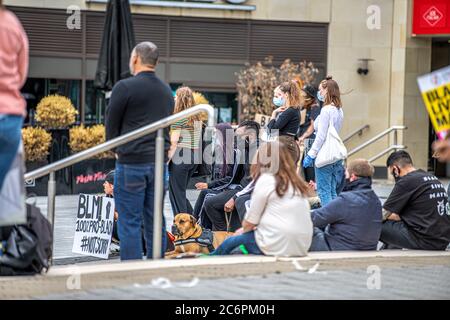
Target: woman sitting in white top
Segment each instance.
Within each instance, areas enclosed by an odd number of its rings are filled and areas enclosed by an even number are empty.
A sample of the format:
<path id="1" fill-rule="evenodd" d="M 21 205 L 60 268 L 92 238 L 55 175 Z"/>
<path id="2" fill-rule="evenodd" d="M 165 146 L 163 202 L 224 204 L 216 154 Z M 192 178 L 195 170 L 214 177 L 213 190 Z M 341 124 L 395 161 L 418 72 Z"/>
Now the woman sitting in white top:
<path id="1" fill-rule="evenodd" d="M 226 255 L 239 248 L 245 253 L 278 256 L 306 256 L 312 240 L 313 227 L 310 215 L 310 208 L 307 198 L 309 191 L 308 185 L 296 173 L 296 168 L 288 150 L 281 142 L 269 142 L 260 147 L 256 156 L 256 160 L 252 166 L 252 175 L 256 184 L 252 195 L 250 208 L 243 221 L 242 228 L 236 231 L 235 235 L 225 240 L 211 255 Z"/>

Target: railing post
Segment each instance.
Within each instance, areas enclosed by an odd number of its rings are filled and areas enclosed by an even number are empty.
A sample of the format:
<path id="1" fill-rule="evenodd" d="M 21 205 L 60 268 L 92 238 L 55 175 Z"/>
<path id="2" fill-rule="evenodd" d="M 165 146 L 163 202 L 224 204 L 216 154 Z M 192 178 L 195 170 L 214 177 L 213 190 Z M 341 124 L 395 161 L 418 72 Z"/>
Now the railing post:
<path id="1" fill-rule="evenodd" d="M 161 258 L 162 246 L 162 227 L 163 216 L 164 176 L 164 129 L 159 129 L 157 132 L 155 156 L 155 169 L 154 202 L 154 209 L 153 232 L 153 259 L 157 259 Z"/>
<path id="2" fill-rule="evenodd" d="M 55 211 L 55 204 L 56 188 L 55 171 L 51 171 L 49 174 L 48 188 L 47 193 L 48 193 L 47 200 L 47 218 L 50 223 L 51 223 L 52 233 L 52 253 L 53 251 L 54 235 Z M 51 265 L 53 262 L 53 258 L 52 256 L 50 263 Z"/>

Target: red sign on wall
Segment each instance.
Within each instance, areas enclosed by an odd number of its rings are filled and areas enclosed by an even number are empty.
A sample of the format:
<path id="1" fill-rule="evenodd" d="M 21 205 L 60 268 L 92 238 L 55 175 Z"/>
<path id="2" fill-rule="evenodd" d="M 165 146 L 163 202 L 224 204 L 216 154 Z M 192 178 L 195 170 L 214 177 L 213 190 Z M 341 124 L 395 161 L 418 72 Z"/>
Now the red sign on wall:
<path id="1" fill-rule="evenodd" d="M 418 35 L 450 35 L 450 0 L 413 0 L 413 26 L 412 30 L 413 36 Z"/>

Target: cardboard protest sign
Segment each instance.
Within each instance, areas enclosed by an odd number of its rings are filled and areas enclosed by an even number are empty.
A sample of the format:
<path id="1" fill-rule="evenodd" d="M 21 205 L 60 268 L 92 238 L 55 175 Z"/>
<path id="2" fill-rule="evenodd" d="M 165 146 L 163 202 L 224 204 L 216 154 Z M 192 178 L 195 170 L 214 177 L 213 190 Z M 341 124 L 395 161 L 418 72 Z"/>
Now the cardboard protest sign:
<path id="1" fill-rule="evenodd" d="M 254 121 L 260 124 L 261 128 L 266 128 L 268 123 L 270 122 L 271 116 L 266 115 L 262 114 L 255 114 L 255 119 Z"/>
<path id="2" fill-rule="evenodd" d="M 115 209 L 114 200 L 108 197 L 93 195 L 80 194 L 79 198 L 77 218 L 72 252 L 96 257 L 106 259 L 108 258 L 113 228 L 114 211 Z"/>
<path id="3" fill-rule="evenodd" d="M 262 114 L 255 114 L 255 116 L 254 121 L 260 124 L 261 128 L 261 139 L 264 141 L 270 141 L 274 139 L 271 137 L 267 128 L 268 123 L 270 122 L 271 116 L 266 115 Z"/>
<path id="4" fill-rule="evenodd" d="M 450 66 L 449 66 L 425 75 L 418 77 L 418 84 L 432 123 L 437 134 L 440 139 L 444 139 L 450 127 Z"/>

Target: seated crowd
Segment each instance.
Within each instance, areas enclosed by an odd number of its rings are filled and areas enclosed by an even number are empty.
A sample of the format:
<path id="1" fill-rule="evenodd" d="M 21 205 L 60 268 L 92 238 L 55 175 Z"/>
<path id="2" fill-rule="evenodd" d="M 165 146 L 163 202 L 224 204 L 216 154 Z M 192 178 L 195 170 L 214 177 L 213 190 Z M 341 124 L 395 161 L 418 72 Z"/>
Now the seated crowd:
<path id="1" fill-rule="evenodd" d="M 299 90 L 297 84 L 290 82 L 284 83 L 275 89 L 273 105 L 277 106 L 267 127 L 268 132 L 263 133 L 258 122 L 248 120 L 241 123 L 235 130 L 227 123 L 218 124 L 215 129 L 211 181 L 197 183 L 195 187 L 200 193 L 193 209 L 185 194 L 192 174 L 200 167 L 194 162 L 187 163 L 174 161 L 177 153 L 188 155 L 191 160 L 195 152 L 200 151 L 201 126 L 197 128 L 185 119 L 172 127 L 169 169 L 169 192 L 174 216 L 181 213 L 189 216 L 180 222 L 195 224 L 197 228 L 214 232 L 225 232 L 227 237 L 221 244 L 208 249 L 211 255 L 225 255 L 241 252 L 253 254 L 280 256 L 303 256 L 312 251 L 372 250 L 392 248 L 422 250 L 446 250 L 450 242 L 450 222 L 449 195 L 440 181 L 433 175 L 414 167 L 410 155 L 405 151 L 396 151 L 388 157 L 386 165 L 395 182 L 392 192 L 383 204 L 372 188 L 374 168 L 366 159 L 355 159 L 346 163 L 341 160 L 319 167 L 315 161 L 319 149 L 323 147 L 328 131 L 332 126 L 336 133 L 342 128 L 343 115 L 338 86 L 329 76 L 320 85 L 318 94 L 308 85 Z M 191 107 L 195 104 L 192 93 L 188 87 L 177 89 L 176 113 Z M 313 109 L 316 94 L 325 105 L 318 116 Z M 298 110 L 302 100 L 311 100 L 310 109 Z M 296 131 L 301 120 L 305 128 L 301 134 Z M 302 153 L 304 155 L 302 165 L 305 170 L 298 170 Z M 315 205 L 318 197 L 321 205 Z M 316 209 L 311 209 L 311 202 Z"/>
<path id="2" fill-rule="evenodd" d="M 297 168 L 287 148 L 280 142 L 269 142 L 261 144 L 247 179 L 254 187 L 247 189 L 241 184 L 232 192 L 225 190 L 218 193 L 214 190 L 203 192 L 203 198 L 199 197 L 196 205 L 208 220 L 201 217 L 200 224 L 210 220 L 214 231 L 233 231 L 235 235 L 225 240 L 221 246 L 214 251 L 211 255 L 224 255 L 241 251 L 238 248 L 244 245 L 248 253 L 281 256 L 304 256 L 310 251 L 377 250 L 379 242 L 385 248 L 428 250 L 445 250 L 450 242 L 450 217 L 448 195 L 444 187 L 435 176 L 413 167 L 411 158 L 406 151 L 398 151 L 391 154 L 387 162 L 388 169 L 395 176 L 395 185 L 384 206 L 372 188 L 373 167 L 366 159 L 356 159 L 347 164 L 343 191 L 333 200 L 326 205 L 315 210 L 310 210 L 308 199 L 313 191 L 297 172 Z M 267 156 L 275 148 L 279 148 L 279 159 L 270 159 L 269 163 L 261 163 L 261 153 Z M 247 205 L 234 206 L 239 200 L 241 191 L 247 191 L 242 195 Z M 225 222 L 227 213 L 231 213 L 233 223 L 228 226 Z M 225 202 L 230 196 L 233 201 L 229 205 Z"/>

